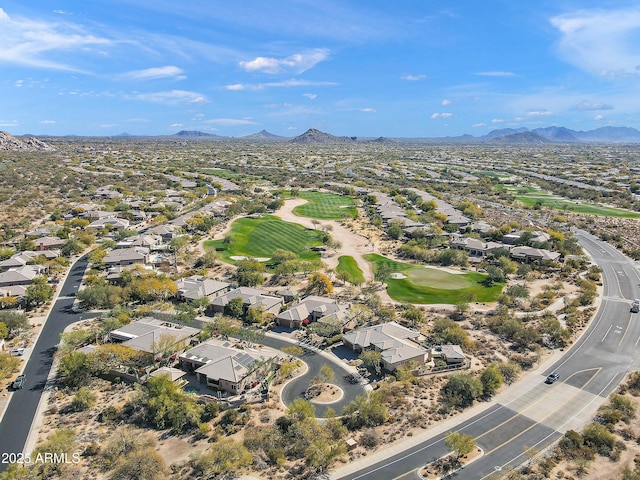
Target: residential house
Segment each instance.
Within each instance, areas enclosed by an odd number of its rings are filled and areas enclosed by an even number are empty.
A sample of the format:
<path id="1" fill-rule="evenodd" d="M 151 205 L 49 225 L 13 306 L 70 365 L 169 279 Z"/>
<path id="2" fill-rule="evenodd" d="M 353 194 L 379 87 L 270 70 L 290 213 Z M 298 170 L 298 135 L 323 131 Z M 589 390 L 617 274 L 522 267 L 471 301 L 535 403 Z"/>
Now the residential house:
<path id="1" fill-rule="evenodd" d="M 466 359 L 466 356 L 459 345 L 443 345 L 434 347 L 429 350 L 429 361 L 433 361 L 436 362 L 441 359 L 449 365 L 459 365 L 464 363 Z"/>
<path id="2" fill-rule="evenodd" d="M 450 240 L 450 247 L 454 249 L 463 250 L 469 253 L 470 256 L 479 257 L 484 258 L 493 254 L 498 249 L 505 248 L 505 245 L 497 242 L 484 242 L 481 240 L 474 238 L 458 236 Z"/>
<path id="3" fill-rule="evenodd" d="M 120 342 L 136 350 L 146 353 L 150 356 L 152 361 L 159 355 L 165 353 L 161 350 L 170 350 L 174 352 L 178 352 L 184 350 L 189 344 L 192 338 L 202 331 L 199 329 L 161 320 L 151 317 L 144 317 L 139 320 L 128 324 L 111 331 L 109 337 L 111 341 Z"/>
<path id="4" fill-rule="evenodd" d="M 47 251 L 60 249 L 65 242 L 66 241 L 62 239 L 57 237 L 44 236 L 46 237 L 41 237 L 34 240 L 34 243 L 37 251 Z"/>
<path id="5" fill-rule="evenodd" d="M 521 261 L 527 263 L 538 261 L 539 262 L 554 262 L 559 261 L 561 255 L 560 253 L 544 249 L 539 249 L 526 246 L 519 246 L 511 248 L 510 255 L 514 260 Z"/>
<path id="6" fill-rule="evenodd" d="M 270 313 L 276 316 L 284 303 L 283 298 L 270 295 L 268 291 L 247 287 L 241 287 L 214 298 L 211 302 L 211 307 L 214 312 L 224 312 L 225 308 L 229 301 L 235 298 L 242 298 L 242 300 L 245 311 L 251 307 L 255 307 L 262 308 L 265 313 Z"/>
<path id="7" fill-rule="evenodd" d="M 318 296 L 308 296 L 277 315 L 275 320 L 278 325 L 284 326 L 290 328 L 298 328 L 302 325 L 317 321 L 322 318 L 339 312 L 341 308 L 337 303 L 335 299 Z"/>
<path id="8" fill-rule="evenodd" d="M 417 366 L 427 362 L 428 351 L 420 345 L 421 336 L 420 332 L 409 329 L 395 322 L 390 322 L 358 329 L 343 335 L 343 344 L 358 354 L 370 349 L 381 353 L 381 366 L 388 371 L 392 371 L 409 362 L 415 362 Z"/>
<path id="9" fill-rule="evenodd" d="M 119 230 L 127 230 L 130 224 L 130 221 L 122 218 L 109 217 L 107 218 L 102 218 L 94 221 L 89 224 L 87 228 L 97 229 L 108 228 Z"/>
<path id="10" fill-rule="evenodd" d="M 211 300 L 224 294 L 230 291 L 231 285 L 228 283 L 210 279 L 195 275 L 177 280 L 176 282 L 178 290 L 177 296 L 180 300 L 187 301 L 193 301 L 204 297 Z"/>
<path id="11" fill-rule="evenodd" d="M 279 351 L 266 347 L 242 347 L 234 342 L 215 339 L 210 339 L 188 350 L 179 356 L 180 367 L 189 373 L 195 373 L 198 381 L 216 389 L 236 394 L 242 393 L 245 389 L 249 388 L 267 376 L 269 371 L 274 368 L 280 356 Z"/>
<path id="12" fill-rule="evenodd" d="M 0 287 L 6 287 L 20 285 L 30 285 L 36 276 L 41 275 L 47 271 L 46 267 L 39 265 L 26 265 L 18 268 L 12 268 L 4 272 L 0 273 Z"/>
<path id="13" fill-rule="evenodd" d="M 32 263 L 36 262 L 39 257 L 43 257 L 49 260 L 60 256 L 60 252 L 57 250 L 46 250 L 44 251 L 25 251 L 17 253 L 8 259 L 4 260 L 0 263 L 0 271 L 15 268 L 19 268 Z"/>
<path id="14" fill-rule="evenodd" d="M 107 253 L 103 260 L 103 263 L 108 266 L 123 266 L 135 264 L 142 264 L 146 263 L 149 252 L 149 249 L 141 247 L 133 247 L 131 248 L 114 249 Z"/>

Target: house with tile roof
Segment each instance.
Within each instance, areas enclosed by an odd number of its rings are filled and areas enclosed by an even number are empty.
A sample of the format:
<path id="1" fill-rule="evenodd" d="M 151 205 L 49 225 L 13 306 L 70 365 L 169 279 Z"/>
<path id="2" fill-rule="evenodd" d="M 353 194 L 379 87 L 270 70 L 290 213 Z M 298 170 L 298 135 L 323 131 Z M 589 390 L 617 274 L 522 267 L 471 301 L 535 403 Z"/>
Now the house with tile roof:
<path id="1" fill-rule="evenodd" d="M 224 294 L 230 291 L 231 287 L 229 283 L 206 278 L 201 276 L 194 275 L 176 280 L 176 284 L 178 289 L 177 297 L 183 301 L 193 301 L 205 297 L 211 300 Z"/>
<path id="2" fill-rule="evenodd" d="M 245 311 L 251 307 L 255 307 L 262 308 L 265 313 L 270 313 L 276 316 L 284 303 L 283 298 L 271 295 L 267 291 L 248 287 L 240 287 L 215 298 L 211 302 L 211 307 L 213 311 L 223 313 L 226 306 L 233 298 L 242 298 L 242 300 Z"/>
<path id="3" fill-rule="evenodd" d="M 413 362 L 417 365 L 421 365 L 427 362 L 429 352 L 419 343 L 423 336 L 417 331 L 409 329 L 395 322 L 390 322 L 376 325 L 355 330 L 343 335 L 343 344 L 355 352 L 360 353 L 367 350 L 373 350 L 381 353 L 381 366 L 388 371 L 393 371 L 409 362 Z"/>
<path id="4" fill-rule="evenodd" d="M 192 338 L 202 331 L 199 329 L 161 320 L 151 317 L 144 317 L 139 320 L 123 326 L 109 332 L 109 337 L 111 341 L 120 342 L 134 349 L 149 355 L 152 362 L 159 355 L 163 354 L 162 350 L 168 349 L 176 352 L 183 351 L 189 344 Z"/>
<path id="5" fill-rule="evenodd" d="M 336 300 L 331 298 L 319 296 L 308 296 L 277 315 L 275 320 L 278 325 L 284 326 L 290 328 L 299 328 L 304 324 L 314 322 L 330 315 L 334 315 L 342 310 L 341 306 L 337 304 Z"/>
<path id="6" fill-rule="evenodd" d="M 188 350 L 179 356 L 180 367 L 190 373 L 195 373 L 198 381 L 219 390 L 239 394 L 268 375 L 269 371 L 275 367 L 281 354 L 276 350 L 262 346 L 247 347 L 229 340 L 210 339 Z"/>

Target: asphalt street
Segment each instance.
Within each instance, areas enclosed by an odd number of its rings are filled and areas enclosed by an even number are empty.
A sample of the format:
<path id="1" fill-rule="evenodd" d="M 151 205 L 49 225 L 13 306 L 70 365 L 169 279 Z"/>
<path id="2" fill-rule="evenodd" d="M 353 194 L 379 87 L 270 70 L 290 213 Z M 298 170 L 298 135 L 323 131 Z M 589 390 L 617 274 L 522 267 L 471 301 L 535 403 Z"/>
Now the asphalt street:
<path id="1" fill-rule="evenodd" d="M 392 454 L 383 459 L 384 454 L 375 454 L 356 464 L 349 465 L 331 474 L 332 479 L 417 479 L 419 468 L 448 452 L 443 438 L 450 431 L 460 431 L 472 435 L 484 453 L 482 457 L 453 475 L 458 480 L 487 479 L 525 462 L 528 457 L 524 450 L 532 447 L 539 451 L 550 445 L 569 429 L 579 429 L 590 420 L 597 407 L 602 404 L 628 372 L 640 368 L 640 315 L 630 313 L 631 299 L 640 298 L 640 275 L 634 263 L 611 246 L 584 232 L 578 231 L 576 234 L 582 246 L 602 269 L 603 293 L 598 310 L 587 330 L 562 358 L 537 375 L 527 377 L 526 381 L 508 388 L 498 401 L 471 418 L 463 421 L 454 419 L 432 436 L 425 434 L 417 445 L 415 439 L 397 446 Z M 561 379 L 550 385 L 544 382 L 546 376 L 553 371 L 559 372 Z"/>
<path id="2" fill-rule="evenodd" d="M 71 311 L 75 296 L 83 277 L 87 262 L 86 254 L 76 262 L 61 287 L 59 296 L 53 306 L 50 314 L 34 346 L 23 372 L 26 376 L 26 383 L 24 389 L 13 392 L 0 426 L 0 454 L 16 454 L 25 453 L 25 447 L 31 426 L 36 416 L 39 402 L 44 391 L 53 360 L 53 356 L 56 351 L 60 333 L 70 324 L 78 321 L 80 316 Z M 8 463 L 0 463 L 0 472 L 8 469 Z M 0 455 L 0 459 L 4 456 L 5 460 L 7 455 Z"/>
<path id="3" fill-rule="evenodd" d="M 352 373 L 340 365 L 340 361 L 332 361 L 315 351 L 307 349 L 304 355 L 301 359 L 307 364 L 308 369 L 305 374 L 295 378 L 286 384 L 281 393 L 281 400 L 286 405 L 290 404 L 295 398 L 304 398 L 304 394 L 312 379 L 320 376 L 321 369 L 325 364 L 330 366 L 334 371 L 335 376 L 333 383 L 341 388 L 345 394 L 339 401 L 328 404 L 321 404 L 315 403 L 317 417 L 324 417 L 329 406 L 336 411 L 339 416 L 342 412 L 344 407 L 358 396 L 364 394 L 365 390 L 362 385 L 349 383 L 345 378 Z M 269 336 L 260 341 L 267 346 L 281 350 L 283 348 L 292 346 L 292 343 Z"/>

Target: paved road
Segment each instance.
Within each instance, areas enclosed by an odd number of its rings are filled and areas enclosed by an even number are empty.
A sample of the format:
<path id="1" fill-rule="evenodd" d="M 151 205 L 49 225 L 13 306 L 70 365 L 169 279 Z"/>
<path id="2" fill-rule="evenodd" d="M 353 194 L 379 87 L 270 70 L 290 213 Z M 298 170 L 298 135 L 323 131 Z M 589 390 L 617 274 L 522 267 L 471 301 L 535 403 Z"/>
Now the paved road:
<path id="1" fill-rule="evenodd" d="M 315 404 L 317 417 L 324 417 L 328 408 L 331 407 L 340 415 L 344 407 L 358 396 L 364 394 L 365 390 L 363 386 L 359 384 L 351 384 L 344 379 L 350 372 L 340 365 L 340 361 L 336 362 L 332 362 L 324 356 L 314 351 L 309 350 L 305 350 L 305 354 L 301 359 L 308 365 L 308 370 L 305 374 L 295 378 L 286 385 L 282 391 L 281 398 L 282 402 L 286 405 L 290 404 L 295 398 L 304 398 L 304 393 L 313 378 L 320 376 L 320 372 L 323 365 L 328 364 L 334 371 L 335 377 L 333 383 L 343 389 L 344 395 L 340 401 L 328 404 Z M 267 346 L 281 350 L 283 348 L 292 346 L 292 343 L 268 336 L 260 341 Z"/>
<path id="2" fill-rule="evenodd" d="M 86 255 L 76 262 L 60 289 L 60 295 L 55 303 L 32 351 L 25 367 L 26 383 L 24 389 L 14 392 L 0 424 L 0 453 L 20 453 L 24 452 L 25 445 L 50 371 L 56 347 L 59 342 L 59 336 L 68 325 L 79 320 L 79 315 L 71 313 L 71 309 L 74 299 L 73 295 L 77 292 L 87 265 Z M 6 470 L 8 464 L 0 462 L 0 472 Z"/>
<path id="3" fill-rule="evenodd" d="M 332 474 L 331 478 L 354 479 L 416 479 L 418 468 L 447 452 L 444 437 L 449 430 L 456 430 L 473 435 L 485 455 L 454 475 L 457 480 L 471 480 L 486 479 L 497 472 L 519 465 L 528 459 L 523 450 L 528 446 L 541 450 L 556 440 L 568 429 L 579 429 L 588 422 L 597 408 L 615 388 L 628 372 L 640 368 L 640 314 L 630 314 L 630 303 L 633 298 L 640 298 L 640 274 L 632 262 L 611 246 L 584 232 L 577 232 L 581 244 L 603 271 L 603 297 L 598 310 L 587 331 L 560 360 L 537 376 L 511 387 L 491 406 L 473 417 L 457 424 L 453 423 L 447 429 L 383 460 L 374 455 L 355 466 L 348 466 Z M 544 383 L 545 376 L 553 370 L 560 372 L 560 380 L 550 386 Z"/>

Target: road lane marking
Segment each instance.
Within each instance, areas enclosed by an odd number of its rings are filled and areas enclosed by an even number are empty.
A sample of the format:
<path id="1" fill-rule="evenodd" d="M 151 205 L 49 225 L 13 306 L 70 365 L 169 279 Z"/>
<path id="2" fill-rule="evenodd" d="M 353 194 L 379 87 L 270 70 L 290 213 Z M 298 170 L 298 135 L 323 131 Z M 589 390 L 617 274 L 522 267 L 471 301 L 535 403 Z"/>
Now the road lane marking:
<path id="1" fill-rule="evenodd" d="M 562 433 L 560 430 L 576 417 L 579 415 L 607 389 L 611 383 L 613 383 L 618 376 L 617 373 L 601 390 L 597 395 L 593 395 L 592 400 L 582 407 L 576 414 L 571 417 L 558 429 L 553 430 L 550 434 L 543 438 L 535 444 L 530 446 L 528 450 L 535 448 L 539 445 L 546 441 L 553 435 L 557 433 Z M 518 455 L 502 465 L 503 468 L 508 465 L 515 461 L 522 456 L 526 454 L 526 451 L 524 451 Z M 484 480 L 489 478 L 494 474 L 492 473 L 484 476 L 479 480 Z M 624 373 L 620 375 L 624 376 Z"/>
<path id="2" fill-rule="evenodd" d="M 621 338 L 618 344 L 618 346 L 620 346 L 625 338 L 630 326 L 631 322 L 631 318 L 629 318 L 628 322 L 627 320 L 627 325 Z"/>
<path id="3" fill-rule="evenodd" d="M 513 416 L 492 428 L 484 432 L 474 439 L 477 440 L 490 433 L 502 427 L 520 416 L 524 416 L 525 411 L 526 412 L 555 392 L 549 388 L 545 394 L 541 396 L 535 401 L 531 403 L 524 409 L 519 411 L 514 411 L 517 414 Z M 575 372 L 568 377 L 567 380 L 578 374 L 592 370 L 596 370 L 594 374 L 587 380 L 585 384 L 580 387 L 573 387 L 578 388 L 580 392 L 589 384 L 602 369 L 599 367 L 597 368 L 586 369 Z M 528 417 L 535 422 L 530 428 L 541 422 Z M 554 412 L 544 417 L 543 420 L 555 412 L 557 408 Z M 528 429 L 519 434 L 518 436 L 527 431 Z M 565 381 L 559 383 L 567 383 Z"/>
<path id="4" fill-rule="evenodd" d="M 606 337 L 611 329 L 613 325 L 610 325 L 603 337 L 600 343 L 603 343 L 606 338 Z"/>

